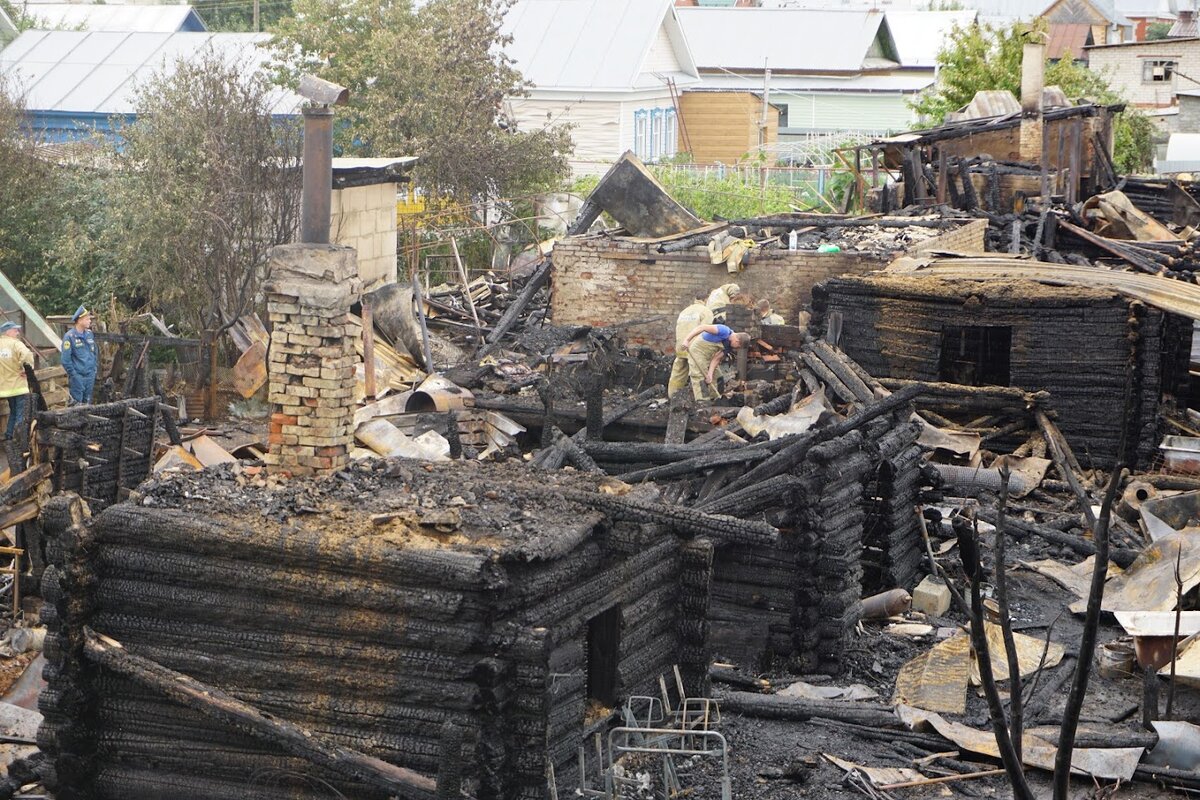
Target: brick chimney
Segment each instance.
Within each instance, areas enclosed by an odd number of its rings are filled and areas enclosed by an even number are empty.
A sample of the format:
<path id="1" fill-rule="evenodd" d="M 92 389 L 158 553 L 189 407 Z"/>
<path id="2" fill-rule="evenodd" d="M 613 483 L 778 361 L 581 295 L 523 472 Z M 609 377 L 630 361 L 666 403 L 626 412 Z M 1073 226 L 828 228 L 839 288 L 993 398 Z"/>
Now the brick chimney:
<path id="1" fill-rule="evenodd" d="M 1022 117 L 1020 128 L 1019 150 L 1021 161 L 1035 163 L 1040 163 L 1042 158 L 1043 132 L 1042 99 L 1044 85 L 1045 43 L 1026 42 L 1023 47 L 1020 100 Z"/>
<path id="2" fill-rule="evenodd" d="M 296 475 L 328 475 L 347 466 L 353 436 L 356 341 L 361 335 L 361 326 L 350 315 L 351 306 L 361 298 L 362 284 L 359 276 L 355 249 L 328 244 L 302 243 L 277 246 L 271 252 L 270 276 L 264 287 L 272 330 L 268 363 L 269 401 L 273 406 L 265 461 L 271 471 Z"/>

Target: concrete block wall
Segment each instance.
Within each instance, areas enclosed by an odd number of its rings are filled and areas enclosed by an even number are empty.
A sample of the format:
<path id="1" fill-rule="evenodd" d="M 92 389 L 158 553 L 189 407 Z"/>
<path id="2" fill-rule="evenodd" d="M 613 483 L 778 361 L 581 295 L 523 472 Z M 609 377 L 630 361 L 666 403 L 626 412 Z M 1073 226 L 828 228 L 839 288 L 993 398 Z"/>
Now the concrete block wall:
<path id="1" fill-rule="evenodd" d="M 397 210 L 396 203 L 398 184 L 390 182 L 365 186 L 357 186 L 334 190 L 332 194 L 331 215 L 331 238 L 334 243 L 355 248 L 358 254 L 359 275 L 368 290 L 397 279 Z"/>
<path id="2" fill-rule="evenodd" d="M 657 254 L 646 244 L 597 237 L 572 237 L 554 245 L 551 311 L 554 324 L 604 326 L 641 320 L 652 320 L 624 329 L 628 341 L 672 352 L 674 323 L 679 311 L 688 304 L 692 291 L 707 292 L 723 283 L 736 282 L 756 299 L 766 297 L 790 325 L 797 322 L 799 312 L 810 303 L 812 286 L 828 278 L 845 274 L 862 274 L 885 268 L 902 250 L 882 254 L 853 252 L 827 253 L 765 249 L 752 251 L 749 266 L 736 276 L 728 273 L 725 264 L 711 265 L 704 247 L 666 255 Z M 916 246 L 910 252 L 942 250 L 961 252 L 984 252 L 985 220 L 970 220 Z"/>

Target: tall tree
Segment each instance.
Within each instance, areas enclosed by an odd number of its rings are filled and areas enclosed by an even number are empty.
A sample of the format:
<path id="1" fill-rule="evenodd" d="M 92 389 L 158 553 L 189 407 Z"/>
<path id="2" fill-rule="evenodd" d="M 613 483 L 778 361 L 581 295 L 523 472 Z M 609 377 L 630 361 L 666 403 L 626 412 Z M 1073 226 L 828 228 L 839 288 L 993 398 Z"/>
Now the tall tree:
<path id="1" fill-rule="evenodd" d="M 111 224 L 106 241 L 117 259 L 124 290 L 197 330 L 226 326 L 252 307 L 266 272 L 268 252 L 274 245 L 293 240 L 299 221 L 299 126 L 274 120 L 270 111 L 277 90 L 257 71 L 210 50 L 153 77 L 138 90 L 136 120 L 121 130 L 124 145 L 117 154 Z"/>
<path id="2" fill-rule="evenodd" d="M 292 82 L 307 71 L 351 88 L 351 99 L 338 130 L 338 145 L 343 152 L 379 156 L 418 155 L 417 181 L 431 193 L 465 200 L 494 195 L 507 196 L 554 183 L 566 175 L 566 157 L 572 148 L 567 127 L 550 125 L 521 132 L 505 114 L 505 100 L 527 94 L 527 84 L 502 48 L 511 40 L 502 33 L 502 21 L 512 0 L 433 0 L 415 5 L 411 0 L 294 0 L 295 15 L 279 22 L 275 47 L 284 77 Z"/>
<path id="3" fill-rule="evenodd" d="M 6 75 L 0 72 L 0 271 L 18 283 L 28 271 L 42 262 L 42 254 L 52 246 L 55 231 L 40 223 L 45 218 L 54 194 L 45 190 L 54 183 L 53 169 L 48 162 L 39 157 L 36 137 L 25 125 L 24 99 L 15 83 Z"/>
<path id="4" fill-rule="evenodd" d="M 1040 20 L 1033 26 L 1018 22 L 1006 27 L 975 24 L 965 27 L 956 27 L 938 57 L 938 80 L 932 89 L 920 95 L 911 105 L 931 125 L 941 124 L 948 113 L 968 104 L 979 90 L 1008 90 L 1019 97 L 1023 45 L 1030 37 L 1044 34 L 1046 22 Z M 1124 172 L 1135 172 L 1149 168 L 1153 157 L 1152 124 L 1144 114 L 1131 107 L 1117 115 L 1114 127 L 1114 162 Z M 1046 63 L 1044 77 L 1046 86 L 1059 85 L 1069 98 L 1087 98 L 1099 103 L 1116 104 L 1125 102 L 1103 76 L 1069 59 Z"/>

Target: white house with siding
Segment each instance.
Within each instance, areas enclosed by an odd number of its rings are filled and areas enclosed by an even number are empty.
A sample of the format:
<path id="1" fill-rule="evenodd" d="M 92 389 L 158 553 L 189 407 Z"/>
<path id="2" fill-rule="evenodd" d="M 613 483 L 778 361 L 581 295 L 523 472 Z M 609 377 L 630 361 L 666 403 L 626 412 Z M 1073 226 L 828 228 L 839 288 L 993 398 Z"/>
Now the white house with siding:
<path id="1" fill-rule="evenodd" d="M 504 32 L 513 38 L 505 50 L 530 83 L 529 96 L 509 99 L 511 115 L 521 130 L 532 130 L 551 124 L 570 123 L 575 146 L 571 165 L 576 174 L 602 173 L 625 151 L 632 150 L 648 162 L 673 157 L 679 149 L 677 93 L 695 84 L 699 77 L 671 0 L 518 0 L 505 17 Z"/>

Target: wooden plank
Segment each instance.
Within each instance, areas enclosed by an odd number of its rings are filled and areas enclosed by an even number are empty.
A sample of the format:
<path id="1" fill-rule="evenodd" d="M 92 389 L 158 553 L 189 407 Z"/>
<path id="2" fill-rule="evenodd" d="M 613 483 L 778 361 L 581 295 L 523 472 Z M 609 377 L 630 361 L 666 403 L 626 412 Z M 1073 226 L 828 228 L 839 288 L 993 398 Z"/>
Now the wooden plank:
<path id="1" fill-rule="evenodd" d="M 252 397 L 268 379 L 267 364 L 267 347 L 260 341 L 255 341 L 241 356 L 233 367 L 231 381 L 234 388 L 245 398 Z"/>

